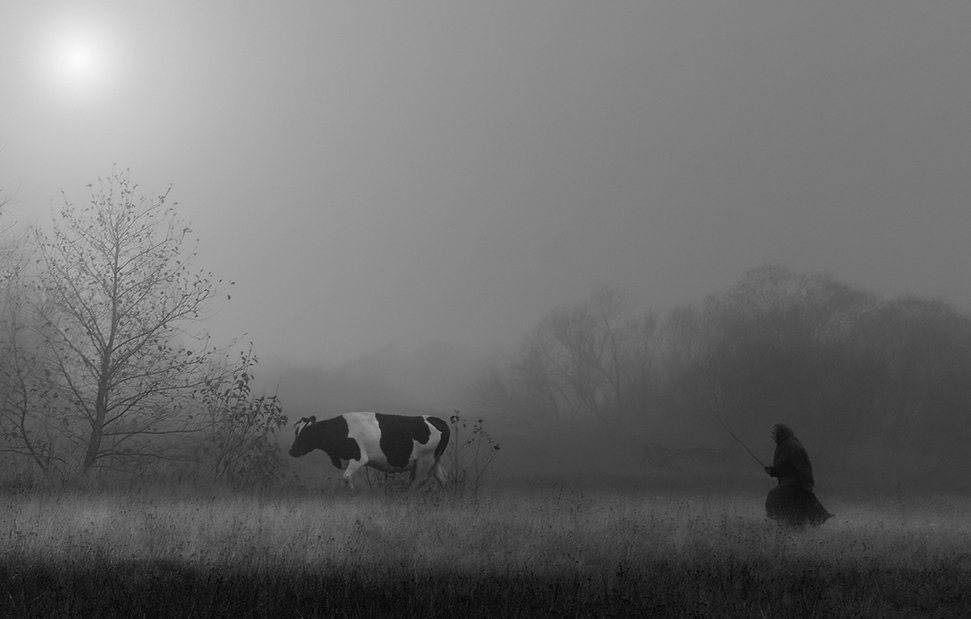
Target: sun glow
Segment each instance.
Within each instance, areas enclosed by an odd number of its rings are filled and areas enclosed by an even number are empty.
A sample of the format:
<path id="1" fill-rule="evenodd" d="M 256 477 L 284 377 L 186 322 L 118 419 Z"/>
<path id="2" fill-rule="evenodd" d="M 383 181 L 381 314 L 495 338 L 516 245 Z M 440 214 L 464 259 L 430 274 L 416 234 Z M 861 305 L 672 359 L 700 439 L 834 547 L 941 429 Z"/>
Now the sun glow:
<path id="1" fill-rule="evenodd" d="M 101 71 L 104 67 L 104 59 L 95 42 L 82 39 L 65 41 L 57 53 L 57 60 L 60 79 L 77 83 L 95 81 L 101 77 Z"/>
<path id="2" fill-rule="evenodd" d="M 74 19 L 51 27 L 42 38 L 40 56 L 42 60 L 39 73 L 53 93 L 73 103 L 89 102 L 104 97 L 117 79 L 120 66 L 120 55 L 117 43 L 111 35 L 110 29 L 104 24 L 94 23 L 90 20 Z"/>

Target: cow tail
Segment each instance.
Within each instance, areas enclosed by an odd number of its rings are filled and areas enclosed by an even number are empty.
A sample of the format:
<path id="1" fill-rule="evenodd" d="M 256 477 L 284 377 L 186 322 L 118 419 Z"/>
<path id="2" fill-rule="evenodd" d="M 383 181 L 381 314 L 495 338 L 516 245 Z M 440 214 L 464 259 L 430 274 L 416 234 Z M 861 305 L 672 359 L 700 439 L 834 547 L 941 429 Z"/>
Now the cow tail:
<path id="1" fill-rule="evenodd" d="M 448 445 L 450 437 L 450 428 L 446 422 L 439 418 L 429 416 L 426 420 L 442 434 L 434 452 L 436 463 Z"/>

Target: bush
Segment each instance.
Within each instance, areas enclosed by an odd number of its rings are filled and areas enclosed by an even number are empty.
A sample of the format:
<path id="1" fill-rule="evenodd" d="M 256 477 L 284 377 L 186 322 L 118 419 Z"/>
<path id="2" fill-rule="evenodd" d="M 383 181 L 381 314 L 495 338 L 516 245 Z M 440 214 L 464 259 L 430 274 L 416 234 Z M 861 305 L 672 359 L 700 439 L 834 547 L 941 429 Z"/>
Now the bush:
<path id="1" fill-rule="evenodd" d="M 460 411 L 456 410 L 449 418 L 451 430 L 450 444 L 443 457 L 443 464 L 448 477 L 447 485 L 450 491 L 457 496 L 463 496 L 467 494 L 477 495 L 482 488 L 487 470 L 499 453 L 500 446 L 485 428 L 483 418 L 471 423 L 464 419 Z"/>

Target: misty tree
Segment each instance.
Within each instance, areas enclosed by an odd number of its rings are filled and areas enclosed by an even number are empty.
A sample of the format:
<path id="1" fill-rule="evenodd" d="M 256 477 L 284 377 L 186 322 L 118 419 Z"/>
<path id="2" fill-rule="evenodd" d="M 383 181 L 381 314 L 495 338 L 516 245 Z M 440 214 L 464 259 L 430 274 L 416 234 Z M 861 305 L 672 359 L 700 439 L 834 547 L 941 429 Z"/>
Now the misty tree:
<path id="1" fill-rule="evenodd" d="M 708 296 L 703 302 L 675 308 L 657 323 L 650 313 L 638 313 L 607 291 L 600 291 L 582 303 L 550 312 L 523 340 L 517 355 L 503 368 L 493 368 L 480 380 L 478 396 L 487 410 L 502 411 L 549 426 L 550 417 L 559 417 L 557 427 L 581 429 L 586 437 L 597 426 L 583 423 L 592 419 L 614 432 L 624 424 L 618 444 L 660 441 L 659 435 L 684 448 L 732 444 L 722 422 L 744 439 L 766 441 L 768 426 L 779 421 L 792 424 L 811 443 L 819 467 L 872 475 L 888 480 L 936 480 L 951 484 L 962 483 L 968 460 L 966 445 L 971 441 L 971 380 L 971 316 L 940 300 L 906 297 L 884 301 L 873 293 L 846 285 L 825 274 L 801 274 L 779 266 L 753 268 L 726 291 Z"/>
<path id="2" fill-rule="evenodd" d="M 587 301 L 572 307 L 551 312 L 542 326 L 551 339 L 551 348 L 547 357 L 560 386 L 560 393 L 575 411 L 599 417 L 624 416 L 643 408 L 647 404 L 645 388 L 648 384 L 656 321 L 652 313 L 636 316 L 632 301 L 624 292 L 610 288 L 597 288 Z"/>
<path id="3" fill-rule="evenodd" d="M 827 275 L 794 273 L 781 267 L 769 266 L 752 269 L 725 293 L 710 296 L 701 307 L 680 309 L 667 317 L 665 329 L 669 336 L 664 362 L 671 404 L 700 419 L 713 414 L 744 434 L 762 436 L 769 424 L 782 420 L 827 429 L 849 438 L 856 430 L 856 408 L 861 396 L 845 342 L 859 318 L 874 304 L 871 296 L 835 281 Z"/>
<path id="4" fill-rule="evenodd" d="M 628 296 L 620 290 L 599 287 L 585 302 L 554 310 L 546 315 L 526 338 L 505 382 L 494 372 L 479 387 L 480 400 L 518 400 L 524 409 L 541 416 L 572 418 L 617 418 L 643 412 L 651 406 L 654 346 L 657 322 L 652 312 L 639 314 Z"/>
<path id="5" fill-rule="evenodd" d="M 487 402 L 491 398 L 511 399 L 518 406 L 511 409 L 537 416 L 558 418 L 565 416 L 556 377 L 549 361 L 552 350 L 552 342 L 542 325 L 526 336 L 521 346 L 518 357 L 512 365 L 507 388 L 498 373 L 493 375 L 489 385 L 483 384 L 479 387 L 488 390 L 481 392 Z"/>
<path id="6" fill-rule="evenodd" d="M 28 458 L 44 475 L 64 466 L 64 461 L 54 448 L 55 427 L 58 423 L 56 390 L 51 389 L 49 375 L 39 351 L 40 344 L 29 298 L 29 255 L 23 245 L 13 244 L 4 246 L 0 260 L 0 452 Z"/>
<path id="7" fill-rule="evenodd" d="M 226 371 L 216 372 L 205 380 L 197 395 L 202 401 L 204 413 L 208 418 L 205 436 L 200 445 L 201 454 L 197 462 L 206 467 L 211 479 L 237 484 L 257 484 L 277 481 L 282 473 L 281 451 L 272 436 L 289 421 L 283 413 L 282 404 L 276 395 L 254 396 L 252 392 L 254 369 L 258 362 L 251 345 L 248 350 L 240 351 L 235 363 Z"/>
<path id="8" fill-rule="evenodd" d="M 11 202 L 16 192 L 11 193 L 8 187 L 4 187 L 0 186 L 0 209 L 1 209 Z M 3 148 L 0 148 L 0 152 L 2 152 Z"/>
<path id="9" fill-rule="evenodd" d="M 881 303 L 858 322 L 848 343 L 857 358 L 859 384 L 866 389 L 867 396 L 860 406 L 860 422 L 869 428 L 861 437 L 869 446 L 878 443 L 888 448 L 887 460 L 891 466 L 900 465 L 916 472 L 935 470 L 938 474 L 955 476 L 956 462 L 967 452 L 966 446 L 971 434 L 967 421 L 971 398 L 971 318 L 944 301 L 907 296 Z"/>
<path id="10" fill-rule="evenodd" d="M 36 354 L 38 341 L 31 319 L 32 314 L 29 307 L 29 283 L 31 258 L 28 246 L 19 238 L 8 238 L 9 228 L 4 226 L 2 230 L 4 236 L 0 254 L 0 453 L 27 458 L 45 474 L 64 463 L 53 447 L 52 428 L 55 423 L 56 414 L 49 382 L 44 377 L 42 359 Z M 14 195 L 0 188 L 0 210 L 12 201 Z"/>
<path id="11" fill-rule="evenodd" d="M 192 392 L 210 378 L 212 353 L 206 333 L 198 327 L 207 306 L 225 287 L 222 281 L 190 265 L 195 252 L 187 243 L 190 229 L 179 220 L 166 192 L 149 197 L 140 194 L 128 171 L 116 171 L 93 187 L 90 202 L 79 207 L 65 200 L 55 217 L 51 235 L 36 231 L 40 271 L 32 308 L 36 314 L 36 329 L 40 344 L 36 361 L 48 385 L 42 393 L 35 386 L 25 387 L 39 402 L 33 403 L 53 417 L 33 428 L 23 427 L 18 438 L 22 444 L 57 443 L 67 468 L 82 474 L 96 467 L 115 467 L 137 460 L 166 458 L 174 437 L 202 429 L 206 419 L 196 417 L 188 403 Z"/>

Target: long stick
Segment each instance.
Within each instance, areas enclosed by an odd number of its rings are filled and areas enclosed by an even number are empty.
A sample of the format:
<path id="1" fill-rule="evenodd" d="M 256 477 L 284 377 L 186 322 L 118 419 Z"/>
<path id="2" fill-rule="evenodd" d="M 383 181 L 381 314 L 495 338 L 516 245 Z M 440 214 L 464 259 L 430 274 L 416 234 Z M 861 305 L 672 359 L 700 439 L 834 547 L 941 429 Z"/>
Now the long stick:
<path id="1" fill-rule="evenodd" d="M 723 428 L 750 456 L 764 468 L 766 465 L 742 442 L 731 430 L 714 410 L 710 408 L 713 415 L 718 421 Z"/>

